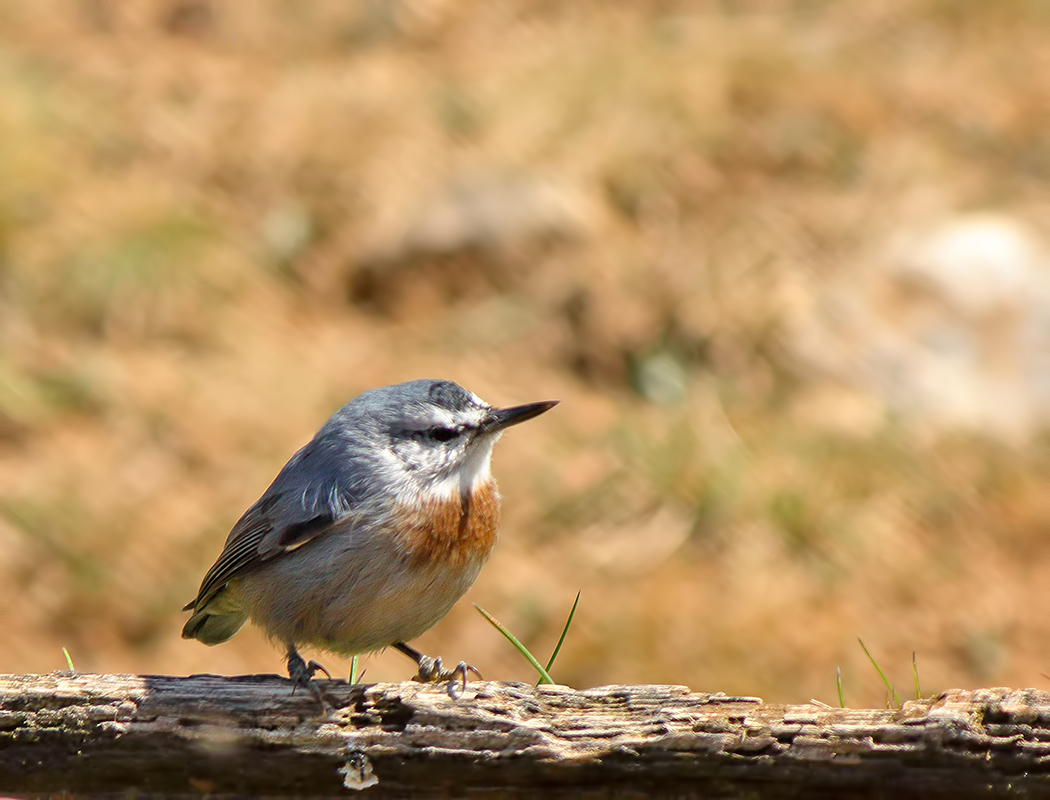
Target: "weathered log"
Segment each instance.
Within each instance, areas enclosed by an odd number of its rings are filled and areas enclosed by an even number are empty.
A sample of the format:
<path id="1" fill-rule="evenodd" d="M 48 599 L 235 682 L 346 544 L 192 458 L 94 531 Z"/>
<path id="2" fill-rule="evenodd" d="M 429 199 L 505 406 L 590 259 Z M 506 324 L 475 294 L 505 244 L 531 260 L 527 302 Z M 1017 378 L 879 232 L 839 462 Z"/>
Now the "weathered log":
<path id="1" fill-rule="evenodd" d="M 763 703 L 759 698 L 697 693 L 680 686 L 608 686 L 579 691 L 565 687 L 473 682 L 458 700 L 437 687 L 412 683 L 351 686 L 339 681 L 320 681 L 331 709 L 324 716 L 316 698 L 276 676 L 188 677 L 55 673 L 0 676 L 0 791 L 19 795 L 124 793 L 331 796 L 370 786 L 368 796 L 484 794 L 621 795 L 784 796 L 878 796 L 973 797 L 1006 790 L 1050 797 L 1050 692 L 1006 689 L 955 690 L 896 709 L 865 710 Z"/>

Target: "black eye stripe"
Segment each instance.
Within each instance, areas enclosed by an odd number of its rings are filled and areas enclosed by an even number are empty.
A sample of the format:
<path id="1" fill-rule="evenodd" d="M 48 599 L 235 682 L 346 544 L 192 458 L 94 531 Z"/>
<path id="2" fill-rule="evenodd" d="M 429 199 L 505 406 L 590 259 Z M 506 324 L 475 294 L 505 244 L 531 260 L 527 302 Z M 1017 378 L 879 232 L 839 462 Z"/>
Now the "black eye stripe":
<path id="1" fill-rule="evenodd" d="M 435 441 L 442 442 L 447 442 L 459 436 L 461 432 L 458 428 L 443 427 L 438 427 L 430 428 L 426 433 L 427 437 Z"/>

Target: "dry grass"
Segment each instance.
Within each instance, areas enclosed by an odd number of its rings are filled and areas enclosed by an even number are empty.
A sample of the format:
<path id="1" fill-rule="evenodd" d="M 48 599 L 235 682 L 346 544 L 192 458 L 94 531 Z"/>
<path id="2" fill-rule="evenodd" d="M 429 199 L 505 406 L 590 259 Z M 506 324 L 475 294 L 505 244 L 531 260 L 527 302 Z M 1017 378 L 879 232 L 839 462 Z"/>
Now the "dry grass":
<path id="1" fill-rule="evenodd" d="M 1043 217 L 1050 163 L 1046 12 L 1035 3 L 761 2 L 627 5 L 415 2 L 383 4 L 144 2 L 0 2 L 7 45 L 0 57 L 0 585 L 6 586 L 0 671 L 62 669 L 64 644 L 80 670 L 167 672 L 280 671 L 279 654 L 252 631 L 215 650 L 179 640 L 180 612 L 232 523 L 333 408 L 366 387 L 422 376 L 451 377 L 497 404 L 561 397 L 560 409 L 500 444 L 495 461 L 506 503 L 502 543 L 470 595 L 545 656 L 578 589 L 582 604 L 554 675 L 567 683 L 670 682 L 782 700 L 834 699 L 835 665 L 842 665 L 848 704 L 882 703 L 885 692 L 855 640 L 860 634 L 904 694 L 915 650 L 924 687 L 1042 684 L 1050 631 L 1047 438 L 1006 446 L 976 434 L 936 434 L 886 417 L 872 400 L 798 376 L 782 348 L 788 319 L 829 277 L 848 274 L 860 252 L 904 221 L 954 210 L 991 207 Z M 456 175 L 537 176 L 571 188 L 571 235 L 434 259 L 377 260 Z M 528 668 L 464 601 L 419 646 L 476 664 L 489 678 L 528 679 Z M 404 658 L 387 654 L 366 660 L 369 680 L 408 676 Z"/>

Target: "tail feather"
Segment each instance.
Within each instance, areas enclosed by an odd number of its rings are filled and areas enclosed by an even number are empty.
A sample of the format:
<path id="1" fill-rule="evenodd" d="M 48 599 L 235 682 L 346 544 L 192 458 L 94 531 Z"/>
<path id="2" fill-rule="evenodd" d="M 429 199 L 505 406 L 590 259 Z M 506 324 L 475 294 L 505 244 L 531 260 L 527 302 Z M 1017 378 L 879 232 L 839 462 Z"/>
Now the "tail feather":
<path id="1" fill-rule="evenodd" d="M 229 640 L 247 621 L 248 614 L 222 590 L 198 610 L 194 608 L 195 600 L 182 609 L 195 611 L 184 626 L 182 632 L 182 639 L 196 639 L 207 645 L 215 645 Z"/>
<path id="2" fill-rule="evenodd" d="M 196 639 L 207 645 L 215 645 L 229 640 L 243 625 L 247 619 L 247 614 L 214 614 L 205 609 L 193 614 L 183 627 L 182 637 L 186 639 Z"/>

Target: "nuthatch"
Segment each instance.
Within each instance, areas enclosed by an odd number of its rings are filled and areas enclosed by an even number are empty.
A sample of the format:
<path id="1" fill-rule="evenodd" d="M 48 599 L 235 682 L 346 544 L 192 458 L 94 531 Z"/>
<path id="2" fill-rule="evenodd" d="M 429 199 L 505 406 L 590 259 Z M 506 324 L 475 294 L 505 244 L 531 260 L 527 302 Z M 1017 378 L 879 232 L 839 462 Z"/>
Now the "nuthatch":
<path id="1" fill-rule="evenodd" d="M 462 661 L 452 671 L 406 644 L 438 622 L 473 583 L 496 542 L 500 499 L 490 469 L 491 449 L 505 428 L 532 419 L 555 406 L 556 400 L 496 409 L 453 382 L 436 380 L 418 380 L 364 392 L 337 411 L 307 444 L 290 459 L 258 501 L 245 512 L 229 534 L 221 554 L 204 577 L 196 598 L 183 609 L 192 613 L 181 634 L 212 646 L 230 639 L 249 618 L 287 648 L 288 675 L 296 685 L 309 686 L 315 671 L 328 672 L 314 661 L 305 664 L 296 647 L 307 644 L 349 657 L 392 646 L 417 662 L 419 681 L 449 681 L 449 693 L 475 669 Z"/>

